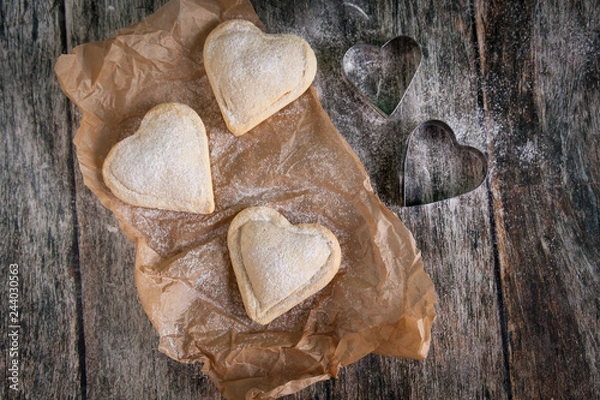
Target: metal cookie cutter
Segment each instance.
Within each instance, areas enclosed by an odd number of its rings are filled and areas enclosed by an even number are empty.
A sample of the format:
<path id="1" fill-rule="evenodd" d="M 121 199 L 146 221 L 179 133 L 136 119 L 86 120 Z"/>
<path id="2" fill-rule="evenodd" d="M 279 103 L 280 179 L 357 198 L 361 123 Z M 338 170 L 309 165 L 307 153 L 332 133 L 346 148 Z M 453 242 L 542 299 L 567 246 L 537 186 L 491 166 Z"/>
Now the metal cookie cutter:
<path id="1" fill-rule="evenodd" d="M 407 36 L 397 36 L 390 40 L 380 47 L 368 44 L 357 44 L 348 49 L 343 58 L 343 72 L 347 79 L 353 84 L 364 99 L 378 112 L 386 118 L 393 114 L 400 103 L 420 65 L 422 56 L 421 48 L 415 40 Z"/>
<path id="2" fill-rule="evenodd" d="M 459 144 L 452 129 L 446 123 L 436 120 L 430 120 L 422 123 L 415 128 L 409 138 L 404 163 L 403 180 L 402 185 L 404 206 L 410 206 L 431 203 L 468 193 L 478 188 L 487 176 L 487 160 L 484 154 L 476 148 Z"/>

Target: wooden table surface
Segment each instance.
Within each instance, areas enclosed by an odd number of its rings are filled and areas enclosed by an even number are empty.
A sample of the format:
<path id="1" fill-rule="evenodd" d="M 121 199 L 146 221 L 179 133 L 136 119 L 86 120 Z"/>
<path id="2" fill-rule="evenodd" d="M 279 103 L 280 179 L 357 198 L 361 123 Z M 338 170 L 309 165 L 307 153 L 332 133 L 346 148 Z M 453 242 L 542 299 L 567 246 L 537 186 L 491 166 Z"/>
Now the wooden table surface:
<path id="1" fill-rule="evenodd" d="M 413 232 L 439 298 L 429 358 L 417 361 L 370 355 L 343 369 L 337 378 L 318 383 L 288 398 L 293 399 L 475 399 L 585 399 L 600 398 L 600 4 L 595 0 L 573 1 L 365 1 L 290 1 L 260 0 L 252 3 L 269 31 L 300 34 L 313 46 L 320 66 L 315 84 L 324 108 L 365 165 L 375 191 Z M 53 71 L 57 57 L 82 43 L 111 38 L 116 30 L 140 21 L 163 5 L 165 0 L 40 1 L 12 0 L 1 2 L 0 126 L 2 131 L 1 287 L 0 398 L 177 399 L 220 399 L 220 395 L 198 365 L 181 365 L 157 351 L 158 337 L 140 306 L 133 278 L 134 246 L 121 232 L 115 219 L 83 183 L 71 141 L 79 125 L 80 114 L 61 91 Z M 481 150 L 489 162 L 485 182 L 471 193 L 429 204 L 403 208 L 400 194 L 403 159 L 409 135 L 418 124 L 433 119 L 444 121 L 454 132 L 459 142 Z M 348 47 L 360 42 L 380 45 L 397 35 L 412 36 L 421 47 L 424 58 L 399 108 L 388 119 L 379 118 L 342 76 L 341 60 Z M 13 360 L 19 360 L 17 392 L 11 388 Z"/>

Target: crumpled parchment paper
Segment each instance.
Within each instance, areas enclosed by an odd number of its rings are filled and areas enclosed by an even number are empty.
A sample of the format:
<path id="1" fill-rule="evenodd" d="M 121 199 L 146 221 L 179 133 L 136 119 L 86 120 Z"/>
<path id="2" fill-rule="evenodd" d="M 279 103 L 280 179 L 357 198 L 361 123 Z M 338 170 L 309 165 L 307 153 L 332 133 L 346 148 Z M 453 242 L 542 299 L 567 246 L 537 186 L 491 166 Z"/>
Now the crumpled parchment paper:
<path id="1" fill-rule="evenodd" d="M 232 18 L 245 18 L 264 28 L 247 0 L 172 0 L 145 21 L 118 32 L 113 39 L 81 45 L 58 59 L 55 70 L 64 91 L 84 115 L 74 141 L 84 181 L 106 207 L 114 212 L 125 234 L 137 244 L 135 275 L 141 304 L 160 336 L 160 350 L 180 362 L 204 362 L 203 368 L 227 399 L 270 399 L 295 392 L 315 382 L 335 376 L 340 368 L 372 352 L 392 356 L 421 359 L 427 355 L 436 299 L 432 282 L 425 272 L 414 239 L 395 214 L 388 210 L 372 191 L 368 177 L 359 160 L 324 112 L 313 89 L 248 133 L 237 138 L 227 130 L 205 74 L 202 55 L 203 44 L 208 33 L 222 21 Z M 229 222 L 243 208 L 260 205 L 273 207 L 293 223 L 320 223 L 336 234 L 342 249 L 341 270 L 326 288 L 264 327 L 252 322 L 246 315 L 229 259 L 226 238 Z M 116 199 L 102 181 L 101 166 L 112 145 L 135 132 L 145 112 L 161 102 L 183 102 L 197 111 L 207 127 L 216 206 L 214 214 L 198 215 L 135 207 Z"/>

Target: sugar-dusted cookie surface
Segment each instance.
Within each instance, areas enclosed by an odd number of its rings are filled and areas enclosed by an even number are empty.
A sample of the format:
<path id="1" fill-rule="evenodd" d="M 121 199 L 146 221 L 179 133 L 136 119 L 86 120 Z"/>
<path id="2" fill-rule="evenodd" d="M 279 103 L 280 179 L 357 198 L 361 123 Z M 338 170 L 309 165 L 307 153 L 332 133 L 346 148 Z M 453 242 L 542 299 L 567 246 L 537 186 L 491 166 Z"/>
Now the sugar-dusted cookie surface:
<path id="1" fill-rule="evenodd" d="M 114 195 L 121 200 L 136 206 L 204 214 L 211 213 L 215 207 L 214 203 L 207 136 L 202 120 L 192 108 L 178 103 L 162 103 L 151 109 L 144 117 L 137 132 L 116 144 L 110 151 L 103 164 L 102 172 L 105 183 Z"/>
<path id="2" fill-rule="evenodd" d="M 299 36 L 287 34 L 266 34 L 249 21 L 237 19 L 224 22 L 215 28 L 206 39 L 203 55 L 206 72 L 227 127 L 236 136 L 242 135 L 299 97 L 311 84 L 315 77 L 317 65 L 315 54 L 308 43 Z"/>
<path id="3" fill-rule="evenodd" d="M 257 323 L 266 324 L 325 287 L 338 271 L 341 261 L 341 252 L 339 244 L 333 233 L 320 224 L 303 224 L 293 225 L 282 215 L 270 207 L 251 207 L 240 212 L 231 222 L 228 232 L 228 247 L 235 274 L 248 316 Z"/>

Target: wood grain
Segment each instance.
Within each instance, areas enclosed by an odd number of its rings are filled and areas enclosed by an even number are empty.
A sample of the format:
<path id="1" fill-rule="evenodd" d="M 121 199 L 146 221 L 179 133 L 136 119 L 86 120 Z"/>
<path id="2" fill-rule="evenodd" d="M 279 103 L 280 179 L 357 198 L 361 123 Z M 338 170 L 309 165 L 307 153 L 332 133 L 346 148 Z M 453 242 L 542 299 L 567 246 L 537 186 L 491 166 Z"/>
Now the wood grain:
<path id="1" fill-rule="evenodd" d="M 600 54 L 599 8 L 590 3 L 528 2 L 519 4 L 476 2 L 478 39 L 483 77 L 483 97 L 488 127 L 498 124 L 502 127 L 489 133 L 489 150 L 495 162 L 491 177 L 494 215 L 497 234 L 503 298 L 506 310 L 511 391 L 515 398 L 597 398 L 600 394 L 598 375 L 598 357 L 600 338 L 598 331 L 598 294 L 600 289 L 598 248 L 600 244 L 598 179 L 600 155 L 598 137 L 600 122 L 599 104 Z"/>
<path id="2" fill-rule="evenodd" d="M 0 125 L 2 132 L 2 214 L 0 225 L 2 236 L 0 264 L 3 284 L 0 290 L 2 309 L 0 373 L 2 379 L 0 398 L 21 398 L 26 390 L 28 398 L 74 398 L 81 394 L 81 364 L 83 360 L 79 351 L 82 338 L 77 310 L 78 298 L 78 252 L 76 239 L 77 221 L 72 201 L 74 190 L 70 122 L 68 118 L 69 106 L 54 77 L 53 66 L 55 60 L 64 50 L 64 9 L 45 2 L 14 1 L 0 5 L 2 19 L 0 85 Z M 8 371 L 8 284 L 8 266 L 14 263 L 19 265 L 19 327 L 18 331 L 19 391 L 9 390 Z"/>
<path id="3" fill-rule="evenodd" d="M 324 108 L 364 164 L 376 192 L 389 208 L 396 212 L 414 234 L 439 297 L 431 351 L 425 362 L 370 355 L 342 369 L 338 378 L 313 385 L 287 399 L 560 398 L 600 398 L 600 190 L 600 7 L 596 1 L 562 2 L 557 0 L 516 2 L 483 0 L 449 2 L 376 0 L 293 1 L 254 0 L 255 9 L 269 31 L 295 33 L 307 39 L 317 54 L 319 69 L 315 85 Z M 14 393 L 8 388 L 8 341 L 0 339 L 0 398 L 71 398 L 220 399 L 220 395 L 198 365 L 179 364 L 157 351 L 158 337 L 141 308 L 133 279 L 134 247 L 122 234 L 116 221 L 83 184 L 70 141 L 79 125 L 79 113 L 61 92 L 52 69 L 56 58 L 81 43 L 111 38 L 116 30 L 140 21 L 158 9 L 167 0 L 68 0 L 52 2 L 0 2 L 0 123 L 4 139 L 0 149 L 2 194 L 0 270 L 5 283 L 10 263 L 20 264 L 21 323 L 20 338 L 21 391 Z M 480 149 L 488 159 L 489 173 L 484 185 L 465 195 L 422 206 L 402 207 L 403 163 L 409 135 L 418 124 L 430 119 L 441 119 L 455 131 L 459 143 Z M 387 119 L 372 109 L 343 77 L 341 61 L 346 49 L 357 43 L 380 45 L 400 34 L 412 37 L 422 46 L 422 63 L 399 108 Z M 7 335 L 6 300 L 9 286 L 2 284 L 0 333 Z"/>

